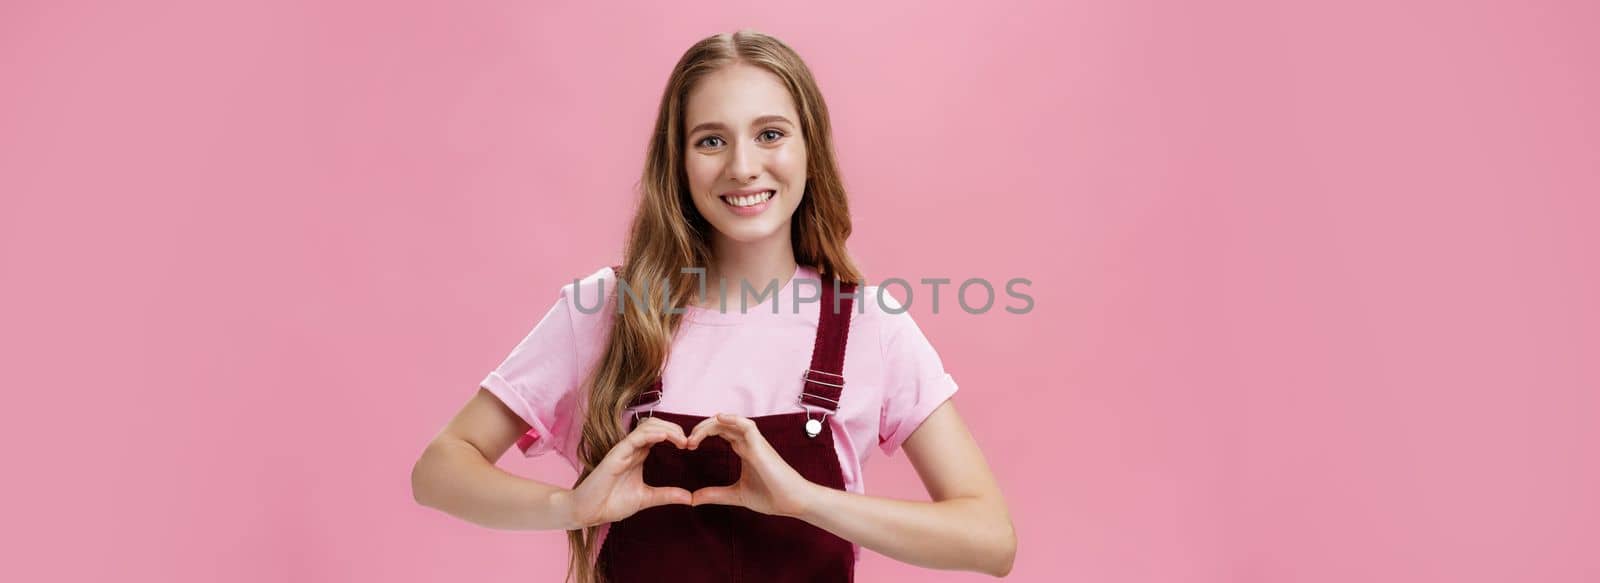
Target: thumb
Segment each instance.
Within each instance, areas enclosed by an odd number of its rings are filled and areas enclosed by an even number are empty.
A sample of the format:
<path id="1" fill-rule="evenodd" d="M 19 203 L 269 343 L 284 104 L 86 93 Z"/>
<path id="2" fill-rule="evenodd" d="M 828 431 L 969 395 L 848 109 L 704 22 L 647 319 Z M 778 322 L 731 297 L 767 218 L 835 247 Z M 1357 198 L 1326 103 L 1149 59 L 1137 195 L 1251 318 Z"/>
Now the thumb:
<path id="1" fill-rule="evenodd" d="M 735 486 L 718 486 L 716 487 L 706 487 L 694 491 L 692 505 L 697 506 L 704 504 L 740 505 L 741 496 Z"/>
<path id="2" fill-rule="evenodd" d="M 673 504 L 691 504 L 693 496 L 688 490 L 677 487 L 651 487 L 648 492 L 645 503 L 643 507 L 650 507 Z"/>

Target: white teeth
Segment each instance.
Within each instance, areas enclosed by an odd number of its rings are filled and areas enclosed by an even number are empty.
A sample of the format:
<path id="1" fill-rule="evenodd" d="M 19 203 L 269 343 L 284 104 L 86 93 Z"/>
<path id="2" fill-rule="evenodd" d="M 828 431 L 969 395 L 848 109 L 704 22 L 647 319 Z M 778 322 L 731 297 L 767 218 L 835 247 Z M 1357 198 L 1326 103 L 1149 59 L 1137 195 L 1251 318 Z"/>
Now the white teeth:
<path id="1" fill-rule="evenodd" d="M 769 190 L 762 193 L 744 196 L 732 197 L 722 197 L 728 202 L 734 206 L 745 207 L 752 206 L 769 200 L 776 192 Z"/>

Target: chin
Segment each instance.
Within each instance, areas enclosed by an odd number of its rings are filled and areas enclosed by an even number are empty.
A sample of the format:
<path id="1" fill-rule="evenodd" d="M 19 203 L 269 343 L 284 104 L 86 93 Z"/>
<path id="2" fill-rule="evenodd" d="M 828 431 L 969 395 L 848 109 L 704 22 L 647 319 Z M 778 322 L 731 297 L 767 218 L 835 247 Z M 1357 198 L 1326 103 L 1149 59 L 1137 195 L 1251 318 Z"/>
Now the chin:
<path id="1" fill-rule="evenodd" d="M 775 225 L 741 225 L 713 226 L 728 239 L 735 242 L 746 243 L 761 241 L 782 234 L 782 224 Z"/>

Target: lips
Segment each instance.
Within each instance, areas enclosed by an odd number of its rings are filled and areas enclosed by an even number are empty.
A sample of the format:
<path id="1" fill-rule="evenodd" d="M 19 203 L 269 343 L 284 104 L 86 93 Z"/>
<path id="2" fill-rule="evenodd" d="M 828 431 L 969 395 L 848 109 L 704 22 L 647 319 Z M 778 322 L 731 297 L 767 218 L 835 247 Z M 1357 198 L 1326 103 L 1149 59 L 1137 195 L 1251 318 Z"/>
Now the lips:
<path id="1" fill-rule="evenodd" d="M 727 191 L 719 194 L 718 197 L 735 197 L 761 193 L 767 191 L 773 190 L 772 188 L 764 187 L 749 187 L 740 189 Z"/>
<path id="2" fill-rule="evenodd" d="M 764 203 L 769 200 L 775 195 L 775 190 L 769 189 L 748 189 L 724 194 L 720 197 L 726 204 L 736 207 L 752 207 Z"/>
<path id="3" fill-rule="evenodd" d="M 724 194 L 720 198 L 723 202 L 726 209 L 733 214 L 742 217 L 753 217 L 761 214 L 767 209 L 773 205 L 772 201 L 776 199 L 776 191 L 772 189 L 745 189 Z"/>

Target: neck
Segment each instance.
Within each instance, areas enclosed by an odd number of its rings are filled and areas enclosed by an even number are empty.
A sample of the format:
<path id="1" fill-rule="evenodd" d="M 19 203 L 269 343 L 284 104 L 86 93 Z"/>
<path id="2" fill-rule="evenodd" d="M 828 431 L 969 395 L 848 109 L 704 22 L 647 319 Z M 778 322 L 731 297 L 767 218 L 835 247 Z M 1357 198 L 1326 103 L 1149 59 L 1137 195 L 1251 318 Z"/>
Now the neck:
<path id="1" fill-rule="evenodd" d="M 758 290 L 765 288 L 771 282 L 776 281 L 780 289 L 787 284 L 798 268 L 794 253 L 787 224 L 785 228 L 762 240 L 745 242 L 733 241 L 719 234 L 714 235 L 712 262 L 707 267 L 706 280 L 707 298 L 701 302 L 702 306 L 719 306 L 723 289 L 722 282 L 726 282 L 726 290 L 730 298 L 737 299 L 742 281 L 747 281 L 752 288 Z"/>

